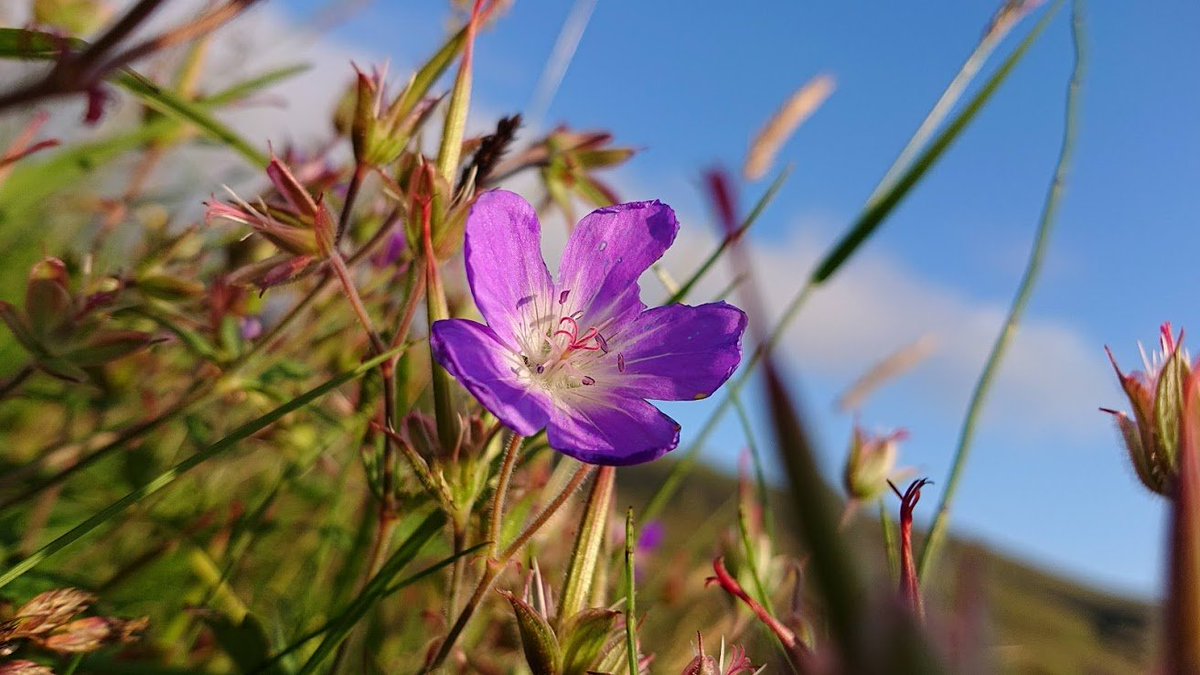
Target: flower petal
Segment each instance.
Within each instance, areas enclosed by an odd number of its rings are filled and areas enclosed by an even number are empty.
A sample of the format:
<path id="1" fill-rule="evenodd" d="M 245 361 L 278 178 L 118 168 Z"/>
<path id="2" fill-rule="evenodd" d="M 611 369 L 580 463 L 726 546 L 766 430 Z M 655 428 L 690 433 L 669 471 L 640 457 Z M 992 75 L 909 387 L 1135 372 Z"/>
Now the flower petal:
<path id="1" fill-rule="evenodd" d="M 485 320 L 502 342 L 515 349 L 518 345 L 517 337 L 525 332 L 525 328 L 541 319 L 552 310 L 549 305 L 553 292 L 553 283 L 541 254 L 540 241 L 540 225 L 533 207 L 521 197 L 509 191 L 495 190 L 481 194 L 471 210 L 467 221 L 464 247 L 468 280 L 477 306 Z"/>
<path id="2" fill-rule="evenodd" d="M 549 445 L 556 450 L 586 463 L 614 466 L 632 465 L 654 460 L 678 446 L 680 428 L 677 423 L 650 404 L 640 399 L 595 397 L 574 394 L 562 398 L 561 405 L 553 411 L 547 431 Z"/>
<path id="3" fill-rule="evenodd" d="M 518 434 L 529 437 L 545 427 L 550 418 L 551 402 L 543 392 L 526 388 L 513 372 L 515 355 L 501 343 L 496 333 L 489 327 L 462 318 L 436 321 L 431 329 L 430 342 L 435 357 L 485 408 Z"/>
<path id="4" fill-rule="evenodd" d="M 673 305 L 654 308 L 641 313 L 626 329 L 609 341 L 610 356 L 616 352 L 623 364 L 623 371 L 609 375 L 616 378 L 615 386 L 628 395 L 655 400 L 694 400 L 708 397 L 729 378 L 739 364 L 741 356 L 741 339 L 747 324 L 747 316 L 740 309 L 723 302 L 697 306 Z"/>
<path id="5" fill-rule="evenodd" d="M 639 297 L 638 278 L 659 258 L 672 243 L 678 230 L 678 222 L 671 208 L 657 201 L 622 204 L 594 211 L 579 222 L 566 245 L 559 273 L 559 292 L 567 292 L 565 316 L 574 311 L 582 311 L 583 321 L 591 325 L 599 326 L 611 319 L 627 318 L 644 308 Z"/>

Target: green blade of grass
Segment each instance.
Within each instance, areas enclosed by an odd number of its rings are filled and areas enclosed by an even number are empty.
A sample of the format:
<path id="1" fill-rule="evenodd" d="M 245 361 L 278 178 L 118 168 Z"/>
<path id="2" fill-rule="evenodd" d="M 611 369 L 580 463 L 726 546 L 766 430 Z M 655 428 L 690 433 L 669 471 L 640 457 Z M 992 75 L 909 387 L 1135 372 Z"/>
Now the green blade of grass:
<path id="1" fill-rule="evenodd" d="M 1027 36 L 968 103 L 917 157 L 912 163 L 895 181 L 891 188 L 868 201 L 864 211 L 849 231 L 820 263 L 810 278 L 810 284 L 819 285 L 829 280 L 838 270 L 875 231 L 936 163 L 992 98 L 1047 27 L 1062 5 L 1062 0 L 1058 0 L 1043 16 Z"/>
<path id="2" fill-rule="evenodd" d="M 441 530 L 446 521 L 445 513 L 436 510 L 427 517 L 384 564 L 329 631 L 316 650 L 300 670 L 298 675 L 306 675 L 315 671 L 349 634 L 351 630 L 387 592 L 394 577 L 408 564 L 412 561 L 428 541 Z M 435 567 L 439 570 L 452 557 Z"/>
<path id="3" fill-rule="evenodd" d="M 625 627 L 626 649 L 629 671 L 629 675 L 639 675 L 638 660 L 637 627 L 635 581 L 635 550 L 636 534 L 633 507 L 628 507 L 625 530 L 625 592 L 626 608 Z"/>
<path id="4" fill-rule="evenodd" d="M 778 454 L 787 475 L 798 531 L 808 553 L 808 569 L 811 573 L 815 588 L 824 600 L 831 636 L 840 654 L 840 664 L 849 672 L 860 672 L 864 656 L 861 631 L 866 595 L 858 570 L 837 531 L 837 516 L 831 500 L 831 494 L 820 473 L 810 439 L 779 371 L 768 356 L 764 365 L 765 377 L 765 397 L 767 401 Z"/>
<path id="5" fill-rule="evenodd" d="M 786 167 L 776 178 L 758 201 L 734 234 L 725 237 L 715 250 L 710 254 L 686 282 L 679 287 L 665 304 L 676 304 L 683 301 L 695 286 L 708 272 L 733 243 L 745 235 L 748 230 L 758 219 L 775 197 L 791 173 L 791 167 Z"/>
<path id="6" fill-rule="evenodd" d="M 211 115 L 206 105 L 186 100 L 131 70 L 127 69 L 115 74 L 114 83 L 157 111 L 181 121 L 188 122 L 210 137 L 236 151 L 256 167 L 265 166 L 269 161 L 266 156 L 231 129 Z M 77 51 L 88 48 L 88 44 L 81 40 L 66 40 L 44 32 L 20 29 L 0 29 L 0 58 L 12 58 L 42 60 L 58 58 L 65 47 Z M 294 66 L 248 82 L 218 94 L 232 100 L 298 72 Z"/>
<path id="7" fill-rule="evenodd" d="M 132 72 L 124 72 L 115 77 L 115 83 L 139 99 L 149 107 L 175 119 L 189 123 L 208 136 L 234 150 L 254 166 L 260 168 L 265 167 L 269 161 L 266 155 L 253 146 L 230 128 L 211 115 L 206 106 L 189 101 Z"/>
<path id="8" fill-rule="evenodd" d="M 764 344 L 760 345 L 741 368 L 741 374 L 727 385 L 731 393 L 739 392 L 753 374 L 764 352 L 780 340 L 814 290 L 836 272 L 876 230 L 899 203 L 925 175 L 987 103 L 1042 33 L 1063 1 L 1059 0 L 1039 22 L 1021 44 L 964 108 L 935 139 L 929 147 L 897 181 L 894 187 L 876 201 L 868 203 L 850 230 L 834 247 L 788 304 Z M 642 521 L 647 522 L 657 516 L 674 495 L 697 460 L 702 447 L 731 406 L 732 397 L 728 394 L 711 414 L 697 436 L 681 454 L 681 458 L 645 510 Z"/>
<path id="9" fill-rule="evenodd" d="M 961 429 L 952 465 L 919 565 L 919 576 L 923 584 L 931 578 L 948 530 L 950 509 L 972 446 L 978 419 L 1007 349 L 1017 329 L 1039 277 L 1051 233 L 1055 224 L 1073 154 L 1077 125 L 1080 89 L 1086 63 L 1081 0 L 1076 0 L 1073 5 L 1072 18 L 1073 66 L 1066 93 L 1063 135 L 1054 173 L 1046 195 L 1027 265 L 1007 315 L 973 391 Z"/>
<path id="10" fill-rule="evenodd" d="M 225 437 L 175 465 L 152 480 L 96 513 L 75 527 L 51 541 L 0 575 L 0 588 L 6 586 L 56 553 L 77 541 L 131 507 L 172 484 L 179 478 L 206 461 L 232 448 L 243 440 L 274 423 L 286 415 L 309 404 L 342 385 L 357 379 L 387 360 L 396 356 L 406 349 L 406 345 L 385 353 L 333 378 L 255 419 L 243 424 Z"/>
<path id="11" fill-rule="evenodd" d="M 200 101 L 207 106 L 214 107 L 240 101 L 251 95 L 282 81 L 303 73 L 312 67 L 307 64 L 296 64 L 269 71 L 258 76 L 240 82 L 204 98 Z"/>

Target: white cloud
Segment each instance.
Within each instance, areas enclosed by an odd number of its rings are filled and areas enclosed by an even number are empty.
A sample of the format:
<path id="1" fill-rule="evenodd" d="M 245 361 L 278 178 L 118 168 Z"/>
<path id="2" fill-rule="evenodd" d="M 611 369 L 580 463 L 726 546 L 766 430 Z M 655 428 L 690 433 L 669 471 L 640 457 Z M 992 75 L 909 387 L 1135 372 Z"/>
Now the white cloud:
<path id="1" fill-rule="evenodd" d="M 981 302 L 961 290 L 936 283 L 887 253 L 866 249 L 844 271 L 814 293 L 784 340 L 783 351 L 797 357 L 805 372 L 847 384 L 878 360 L 925 335 L 934 334 L 939 348 L 901 386 L 915 386 L 927 405 L 936 406 L 952 418 L 961 414 L 1007 312 L 1007 305 Z M 1004 361 L 984 418 L 1010 421 L 1015 432 L 1071 440 L 1092 439 L 1110 435 L 1107 425 L 1097 415 L 1096 406 L 1120 401 L 1109 398 L 1117 392 L 1101 349 L 1074 327 L 1062 321 L 1026 315 Z M 801 233 L 776 242 L 751 244 L 751 253 L 773 326 L 827 244 Z M 680 279 L 717 244 L 714 234 L 692 230 L 685 232 L 667 258 L 667 267 Z M 727 285 L 732 277 L 724 266 L 702 284 L 696 299 L 709 298 Z"/>

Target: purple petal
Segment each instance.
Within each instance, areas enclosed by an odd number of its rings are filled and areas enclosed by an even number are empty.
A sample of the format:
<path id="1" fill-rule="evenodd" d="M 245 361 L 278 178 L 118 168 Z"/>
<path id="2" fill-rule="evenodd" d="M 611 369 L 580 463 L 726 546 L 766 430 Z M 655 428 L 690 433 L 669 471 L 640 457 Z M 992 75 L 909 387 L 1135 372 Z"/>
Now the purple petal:
<path id="1" fill-rule="evenodd" d="M 502 342 L 515 349 L 519 343 L 517 338 L 531 325 L 551 310 L 550 300 L 553 293 L 553 283 L 541 254 L 540 241 L 540 225 L 533 207 L 521 197 L 511 192 L 496 190 L 479 195 L 468 217 L 465 239 L 465 255 L 468 280 L 477 306 L 485 320 Z"/>
<path id="2" fill-rule="evenodd" d="M 581 395 L 570 395 L 553 411 L 548 428 L 548 442 L 552 448 L 586 463 L 614 466 L 632 465 L 654 460 L 678 446 L 680 427 L 676 422 L 645 401 L 631 398 L 586 398 Z"/>
<path id="3" fill-rule="evenodd" d="M 501 343 L 496 333 L 489 327 L 468 320 L 450 319 L 435 322 L 431 330 L 430 343 L 435 358 L 489 411 L 515 432 L 524 436 L 531 436 L 544 427 L 550 419 L 551 401 L 541 392 L 527 388 L 518 379 L 513 370 L 516 356 Z"/>
<path id="4" fill-rule="evenodd" d="M 639 297 L 638 278 L 659 258 L 672 243 L 678 230 L 678 224 L 673 210 L 657 201 L 622 204 L 592 212 L 579 222 L 566 245 L 559 273 L 559 289 L 570 293 L 568 305 L 574 310 L 581 310 L 585 323 L 598 326 L 613 318 L 617 324 L 644 308 Z"/>
<path id="5" fill-rule="evenodd" d="M 617 353 L 624 365 L 623 371 L 610 376 L 618 379 L 614 384 L 622 393 L 652 400 L 690 400 L 706 398 L 725 382 L 735 370 L 741 359 L 741 338 L 747 324 L 747 317 L 740 309 L 723 302 L 698 306 L 674 305 L 653 308 L 642 313 L 618 335 L 610 339 L 610 353 Z"/>

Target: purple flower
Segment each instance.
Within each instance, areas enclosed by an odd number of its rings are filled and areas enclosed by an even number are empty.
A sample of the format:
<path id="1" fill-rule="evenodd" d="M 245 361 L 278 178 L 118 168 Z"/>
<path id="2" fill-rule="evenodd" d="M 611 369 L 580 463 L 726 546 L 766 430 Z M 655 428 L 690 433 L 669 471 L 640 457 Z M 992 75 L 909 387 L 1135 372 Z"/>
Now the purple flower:
<path id="1" fill-rule="evenodd" d="M 712 394 L 735 371 L 741 356 L 740 340 L 748 319 L 742 311 L 723 302 L 697 306 L 673 305 L 647 309 L 641 302 L 637 278 L 666 252 L 679 227 L 672 209 L 656 201 L 623 204 L 593 212 L 578 224 L 567 243 L 556 285 L 540 253 L 540 225 L 533 207 L 515 193 L 494 191 L 480 195 L 467 220 L 465 253 L 468 278 L 476 304 L 488 325 L 455 318 L 434 323 L 430 339 L 436 359 L 490 411 L 514 431 L 527 437 L 546 427 L 550 446 L 584 462 L 607 465 L 629 465 L 653 460 L 677 446 L 680 426 L 645 400 L 699 400 Z"/>

